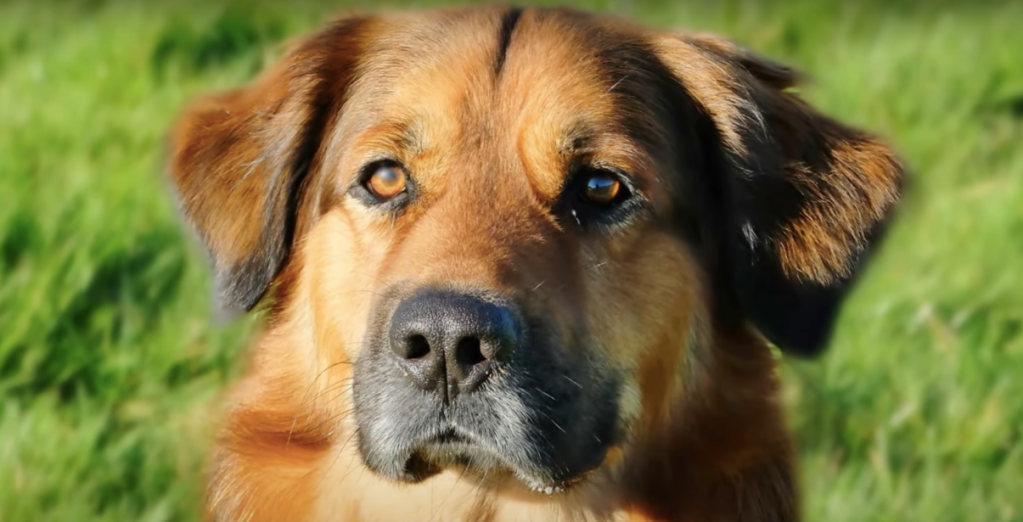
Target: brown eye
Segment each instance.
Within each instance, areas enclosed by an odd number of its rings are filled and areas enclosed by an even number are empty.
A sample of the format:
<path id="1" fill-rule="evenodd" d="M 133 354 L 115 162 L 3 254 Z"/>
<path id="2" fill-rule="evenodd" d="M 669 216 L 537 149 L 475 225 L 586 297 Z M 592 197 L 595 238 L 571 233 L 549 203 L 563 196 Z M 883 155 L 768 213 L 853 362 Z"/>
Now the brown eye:
<path id="1" fill-rule="evenodd" d="M 587 180 L 583 191 L 583 195 L 589 202 L 605 205 L 614 202 L 621 190 L 621 182 L 610 176 L 597 174 L 591 177 Z"/>
<path id="2" fill-rule="evenodd" d="M 400 194 L 406 190 L 407 182 L 407 178 L 404 169 L 397 165 L 387 165 L 386 164 L 378 167 L 366 181 L 366 187 L 371 193 L 379 198 L 386 199 L 392 198 Z"/>

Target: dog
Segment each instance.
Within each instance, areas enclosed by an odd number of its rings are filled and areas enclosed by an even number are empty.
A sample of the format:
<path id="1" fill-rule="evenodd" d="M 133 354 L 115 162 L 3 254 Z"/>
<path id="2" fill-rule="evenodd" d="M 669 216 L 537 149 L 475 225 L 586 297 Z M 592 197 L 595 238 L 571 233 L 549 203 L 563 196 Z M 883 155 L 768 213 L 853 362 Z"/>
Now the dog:
<path id="1" fill-rule="evenodd" d="M 302 39 L 250 86 L 200 99 L 185 110 L 170 132 L 169 170 L 181 211 L 209 253 L 219 301 L 226 310 L 267 309 L 266 326 L 256 341 L 248 374 L 237 384 L 211 462 L 206 512 L 215 520 L 591 520 L 782 521 L 800 517 L 792 444 L 777 401 L 774 345 L 787 355 L 814 356 L 826 347 L 839 306 L 879 240 L 902 192 L 904 168 L 896 153 L 878 138 L 830 119 L 798 98 L 798 72 L 714 35 L 656 31 L 624 21 L 566 9 L 482 6 L 345 17 Z"/>

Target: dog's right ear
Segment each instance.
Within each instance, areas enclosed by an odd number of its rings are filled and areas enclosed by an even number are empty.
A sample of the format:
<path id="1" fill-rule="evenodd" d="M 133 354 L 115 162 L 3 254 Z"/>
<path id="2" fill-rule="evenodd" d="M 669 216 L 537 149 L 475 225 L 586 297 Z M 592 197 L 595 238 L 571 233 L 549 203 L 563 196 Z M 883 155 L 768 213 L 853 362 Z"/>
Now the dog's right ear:
<path id="1" fill-rule="evenodd" d="M 293 241 L 308 172 L 314 168 L 324 131 L 340 113 L 341 105 L 361 51 L 367 20 L 353 18 L 342 20 L 300 42 L 292 52 L 250 86 L 199 100 L 185 112 L 172 130 L 170 172 L 182 213 L 198 232 L 212 261 L 220 305 L 229 310 L 248 310 L 257 304 L 285 262 Z"/>

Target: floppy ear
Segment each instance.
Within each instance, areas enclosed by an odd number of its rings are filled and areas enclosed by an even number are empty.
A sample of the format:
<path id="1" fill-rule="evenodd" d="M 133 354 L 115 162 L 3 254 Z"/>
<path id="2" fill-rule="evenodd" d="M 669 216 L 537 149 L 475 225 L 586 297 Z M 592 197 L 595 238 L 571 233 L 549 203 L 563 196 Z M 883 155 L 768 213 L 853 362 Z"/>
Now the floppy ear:
<path id="1" fill-rule="evenodd" d="M 872 243 L 876 241 L 900 194 L 904 167 L 891 149 L 872 136 L 839 123 L 815 111 L 790 91 L 798 76 L 787 67 L 751 53 L 726 40 L 712 36 L 674 35 L 661 37 L 654 46 L 659 57 L 698 106 L 714 123 L 725 172 L 709 172 L 717 199 L 720 249 L 719 260 L 726 264 L 724 276 L 744 317 L 753 323 L 768 339 L 788 353 L 815 355 L 824 349 L 840 304 L 862 266 Z"/>
<path id="2" fill-rule="evenodd" d="M 186 111 L 172 130 L 170 172 L 182 212 L 198 232 L 211 257 L 219 300 L 224 308 L 249 310 L 258 302 L 283 265 L 293 241 L 300 202 L 326 126 L 336 117 L 359 50 L 357 34 L 364 23 L 358 19 L 342 20 L 302 42 L 280 62 L 250 86 L 200 100 Z"/>

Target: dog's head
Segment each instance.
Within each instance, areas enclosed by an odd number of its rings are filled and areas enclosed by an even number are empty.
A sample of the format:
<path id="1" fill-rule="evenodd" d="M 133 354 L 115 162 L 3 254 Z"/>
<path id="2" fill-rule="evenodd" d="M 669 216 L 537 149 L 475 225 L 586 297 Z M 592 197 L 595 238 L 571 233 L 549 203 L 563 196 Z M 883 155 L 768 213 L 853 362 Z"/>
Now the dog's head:
<path id="1" fill-rule="evenodd" d="M 796 76 L 789 69 L 715 37 L 659 33 L 567 10 L 473 8 L 462 10 L 344 19 L 304 40 L 280 63 L 248 88 L 203 100 L 188 111 L 175 130 L 171 170 L 183 210 L 211 253 L 220 299 L 231 308 L 250 309 L 272 289 L 275 325 L 294 336 L 294 366 L 310 384 L 324 371 L 353 372 L 352 395 L 322 407 L 336 423 L 353 406 L 359 450 L 369 468 L 391 478 L 417 482 L 448 466 L 510 471 L 534 489 L 561 488 L 603 464 L 612 450 L 664 418 L 713 354 L 712 330 L 755 330 L 787 352 L 816 355 L 826 342 L 837 308 L 898 195 L 902 168 L 890 148 L 813 110 L 788 91 Z"/>

